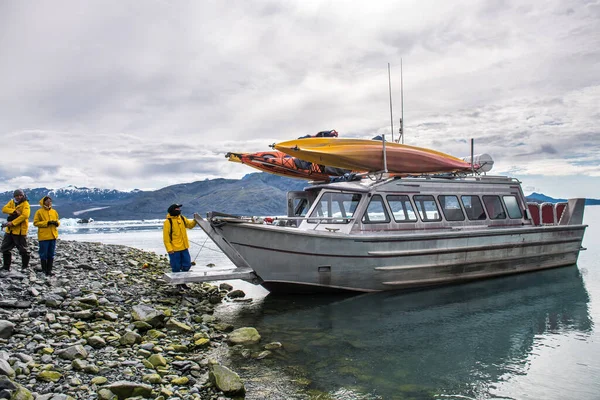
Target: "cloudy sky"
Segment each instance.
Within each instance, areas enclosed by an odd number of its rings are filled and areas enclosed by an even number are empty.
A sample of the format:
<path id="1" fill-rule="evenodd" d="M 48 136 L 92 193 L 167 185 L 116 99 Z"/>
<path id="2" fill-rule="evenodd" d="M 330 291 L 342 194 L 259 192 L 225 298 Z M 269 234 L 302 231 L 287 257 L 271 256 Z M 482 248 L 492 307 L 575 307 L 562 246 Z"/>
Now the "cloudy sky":
<path id="1" fill-rule="evenodd" d="M 469 140 L 474 137 L 476 153 L 490 153 L 496 162 L 493 173 L 515 176 L 522 180 L 526 193 L 536 190 L 555 197 L 582 196 L 600 198 L 600 0 L 511 0 L 467 1 L 457 0 L 289 1 L 77 0 L 27 1 L 0 1 L 0 190 L 39 187 L 57 188 L 69 185 L 122 189 L 156 189 L 172 184 L 219 177 L 240 178 L 254 169 L 226 161 L 224 153 L 266 151 L 269 144 L 333 128 L 346 138 L 367 138 L 391 131 L 387 67 L 390 62 L 395 136 L 400 115 L 400 64 L 403 60 L 405 143 L 463 156 L 470 155 Z"/>

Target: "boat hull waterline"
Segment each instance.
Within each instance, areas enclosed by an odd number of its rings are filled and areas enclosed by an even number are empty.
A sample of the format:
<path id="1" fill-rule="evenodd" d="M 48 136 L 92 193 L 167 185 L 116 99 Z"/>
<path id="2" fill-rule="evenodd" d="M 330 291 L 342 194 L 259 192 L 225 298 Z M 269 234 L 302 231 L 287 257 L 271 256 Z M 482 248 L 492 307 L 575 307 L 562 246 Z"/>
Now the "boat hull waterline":
<path id="1" fill-rule="evenodd" d="M 500 229 L 496 232 L 446 232 L 399 235 L 371 234 L 357 237 L 319 231 L 300 231 L 296 228 L 236 222 L 215 226 L 208 220 L 195 214 L 196 221 L 237 267 L 245 270 L 252 269 L 261 281 L 262 286 L 273 292 L 320 292 L 345 291 L 368 292 L 415 288 L 446 284 L 576 264 L 585 227 L 557 226 L 530 228 Z"/>
<path id="2" fill-rule="evenodd" d="M 273 146 L 277 150 L 297 158 L 317 164 L 358 171 L 381 171 L 385 169 L 383 157 L 383 142 L 375 140 L 356 139 L 320 138 L 308 138 L 277 143 Z M 472 170 L 471 164 L 453 156 L 434 150 L 390 142 L 386 142 L 386 159 L 388 172 L 404 174 L 425 174 L 455 172 L 467 172 Z"/>

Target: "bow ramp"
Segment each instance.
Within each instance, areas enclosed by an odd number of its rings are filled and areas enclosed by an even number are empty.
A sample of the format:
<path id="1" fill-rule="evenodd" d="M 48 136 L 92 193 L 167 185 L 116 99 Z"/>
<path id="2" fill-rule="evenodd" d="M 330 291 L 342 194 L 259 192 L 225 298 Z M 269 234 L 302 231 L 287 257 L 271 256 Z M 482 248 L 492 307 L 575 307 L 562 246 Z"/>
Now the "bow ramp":
<path id="1" fill-rule="evenodd" d="M 251 268 L 222 268 L 200 267 L 195 266 L 193 269 L 187 272 L 172 273 L 164 273 L 163 278 L 167 283 L 175 285 L 189 283 L 196 283 L 228 280 L 239 279 L 249 281 L 251 282 L 259 279 Z"/>

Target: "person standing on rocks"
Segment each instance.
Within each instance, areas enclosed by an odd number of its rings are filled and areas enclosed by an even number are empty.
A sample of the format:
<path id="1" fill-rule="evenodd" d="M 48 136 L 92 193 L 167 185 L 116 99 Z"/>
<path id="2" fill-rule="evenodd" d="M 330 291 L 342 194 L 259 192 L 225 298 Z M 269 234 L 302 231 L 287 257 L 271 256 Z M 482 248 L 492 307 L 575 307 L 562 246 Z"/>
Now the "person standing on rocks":
<path id="1" fill-rule="evenodd" d="M 187 272 L 191 267 L 192 263 L 189 251 L 189 243 L 186 228 L 191 229 L 197 225 L 196 220 L 190 220 L 181 215 L 181 204 L 172 204 L 168 209 L 168 213 L 163 225 L 163 238 L 166 250 L 169 256 L 171 268 L 173 273 L 182 272 Z"/>
<path id="2" fill-rule="evenodd" d="M 3 265 L 2 270 L 9 271 L 12 261 L 11 250 L 16 247 L 21 256 L 22 262 L 22 269 L 27 270 L 29 265 L 30 255 L 27 246 L 28 221 L 30 214 L 30 206 L 27 198 L 23 190 L 18 189 L 13 192 L 13 198 L 2 209 L 2 213 L 8 214 L 7 222 L 1 225 L 6 231 L 0 249 L 3 256 Z"/>
<path id="3" fill-rule="evenodd" d="M 49 196 L 45 196 L 39 201 L 41 208 L 34 214 L 34 225 L 38 228 L 39 254 L 42 270 L 47 276 L 53 276 L 52 271 L 56 245 L 56 240 L 58 237 L 59 216 L 57 211 L 52 208 L 52 200 Z"/>

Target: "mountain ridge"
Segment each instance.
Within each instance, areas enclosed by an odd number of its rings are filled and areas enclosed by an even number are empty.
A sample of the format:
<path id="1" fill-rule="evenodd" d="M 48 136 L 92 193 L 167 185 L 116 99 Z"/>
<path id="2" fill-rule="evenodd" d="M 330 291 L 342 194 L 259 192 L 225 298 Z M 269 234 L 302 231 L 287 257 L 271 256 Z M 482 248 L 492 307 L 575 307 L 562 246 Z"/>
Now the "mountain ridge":
<path id="1" fill-rule="evenodd" d="M 248 174 L 240 179 L 231 179 L 221 178 L 177 184 L 151 191 L 138 190 L 124 191 L 72 186 L 56 189 L 40 188 L 24 189 L 32 206 L 32 214 L 37 209 L 39 200 L 47 194 L 53 198 L 54 206 L 62 218 L 91 218 L 98 220 L 154 219 L 166 217 L 168 205 L 175 203 L 183 204 L 183 215 L 190 216 L 195 212 L 203 214 L 212 210 L 237 215 L 286 215 L 287 192 L 291 190 L 300 190 L 309 185 L 307 181 L 282 177 L 270 174 L 257 172 Z M 557 199 L 534 192 L 526 197 L 529 202 L 561 202 L 567 199 Z M 0 192 L 0 201 L 4 206 L 12 197 L 13 191 Z M 599 199 L 586 199 L 586 205 L 600 205 Z"/>

